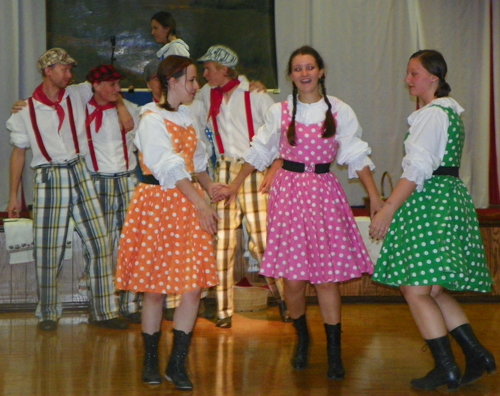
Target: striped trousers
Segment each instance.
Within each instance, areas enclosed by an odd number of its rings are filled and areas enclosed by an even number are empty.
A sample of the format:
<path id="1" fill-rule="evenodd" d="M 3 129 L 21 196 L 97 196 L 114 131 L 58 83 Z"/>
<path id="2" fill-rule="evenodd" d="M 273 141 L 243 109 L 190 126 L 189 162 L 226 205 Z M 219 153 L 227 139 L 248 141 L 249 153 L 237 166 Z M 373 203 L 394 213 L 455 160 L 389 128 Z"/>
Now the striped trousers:
<path id="1" fill-rule="evenodd" d="M 119 239 L 130 201 L 137 183 L 137 178 L 134 171 L 117 174 L 108 174 L 100 173 L 92 174 L 92 179 L 94 183 L 97 195 L 103 214 L 106 227 L 108 232 L 107 239 L 107 243 L 111 250 L 112 258 L 112 270 L 115 275 Z M 130 291 L 118 291 L 119 306 L 120 314 L 123 316 L 140 311 L 140 296 Z"/>
<path id="2" fill-rule="evenodd" d="M 223 201 L 216 203 L 216 211 L 221 219 L 218 223 L 216 255 L 219 284 L 216 288 L 218 311 L 218 318 L 222 319 L 232 316 L 234 311 L 234 277 L 235 255 L 237 244 L 237 230 L 242 224 L 243 217 L 247 221 L 243 222 L 247 229 L 250 254 L 260 263 L 264 254 L 267 232 L 266 224 L 267 214 L 267 194 L 258 193 L 258 190 L 265 176 L 265 172 L 254 171 L 245 180 L 235 200 L 227 207 Z M 244 162 L 243 160 L 226 159 L 218 159 L 216 171 L 216 181 L 228 184 L 237 176 Z M 283 300 L 284 295 L 281 281 L 276 283 L 279 293 Z M 266 279 L 270 284 L 274 283 L 271 279 Z"/>
<path id="3" fill-rule="evenodd" d="M 107 320 L 119 316 L 115 300 L 111 256 L 107 240 L 107 232 L 101 209 L 91 177 L 82 157 L 67 163 L 43 166 L 35 169 L 34 178 L 34 200 L 33 204 L 35 256 L 38 294 L 39 300 L 35 314 L 41 320 L 56 320 L 62 315 L 62 307 L 57 290 L 57 279 L 62 269 L 65 247 L 68 236 L 68 225 L 71 217 L 74 222 L 75 228 L 82 240 L 86 271 L 88 275 L 88 285 L 91 314 L 94 320 Z"/>

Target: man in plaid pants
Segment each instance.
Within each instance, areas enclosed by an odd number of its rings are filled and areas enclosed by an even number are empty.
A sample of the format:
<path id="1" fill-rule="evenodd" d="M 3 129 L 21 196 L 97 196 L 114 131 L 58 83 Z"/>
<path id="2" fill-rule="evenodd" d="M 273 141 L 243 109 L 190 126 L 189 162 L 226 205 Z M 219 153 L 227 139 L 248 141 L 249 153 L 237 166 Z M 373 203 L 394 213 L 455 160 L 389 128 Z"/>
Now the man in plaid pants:
<path id="1" fill-rule="evenodd" d="M 120 320 L 115 300 L 110 249 L 107 242 L 107 232 L 101 209 L 91 177 L 83 158 L 88 149 L 85 132 L 85 104 L 89 98 L 84 96 L 78 86 L 67 87 L 72 78 L 72 67 L 77 63 L 62 48 L 51 48 L 38 59 L 37 67 L 43 77 L 43 83 L 36 88 L 26 107 L 11 116 L 7 122 L 11 142 L 14 146 L 10 163 L 10 195 L 8 209 L 9 217 L 18 217 L 21 208 L 18 193 L 27 149 L 31 147 L 33 155 L 31 166 L 35 170 L 33 207 L 35 256 L 39 302 L 35 313 L 39 320 L 38 328 L 43 331 L 53 331 L 57 329 L 58 321 L 62 313 L 62 305 L 57 294 L 57 279 L 62 268 L 69 221 L 74 220 L 76 230 L 82 239 L 88 280 L 91 317 L 97 326 L 115 329 L 126 329 L 129 323 Z"/>
<path id="2" fill-rule="evenodd" d="M 214 144 L 217 155 L 217 163 L 215 173 L 217 182 L 229 184 L 236 176 L 244 162 L 243 157 L 249 147 L 253 135 L 264 122 L 264 115 L 273 102 L 270 96 L 263 92 L 249 92 L 249 81 L 243 76 L 238 76 L 234 69 L 238 62 L 237 54 L 229 48 L 221 45 L 216 45 L 209 48 L 206 54 L 197 61 L 204 63 L 204 76 L 211 89 L 202 89 L 201 98 L 209 112 L 208 116 L 214 136 Z M 216 287 L 218 310 L 216 326 L 222 328 L 230 328 L 232 324 L 231 320 L 234 310 L 233 275 L 237 242 L 236 233 L 244 217 L 249 239 L 249 252 L 260 262 L 264 253 L 266 238 L 267 195 L 259 193 L 258 189 L 264 179 L 265 174 L 255 170 L 246 180 L 233 203 L 227 207 L 223 201 L 216 203 L 217 213 L 221 219 L 218 224 L 217 259 L 219 283 Z M 289 321 L 284 301 L 280 299 L 279 304 L 281 316 L 284 321 Z M 280 282 L 276 282 L 280 296 L 284 296 Z"/>
<path id="3" fill-rule="evenodd" d="M 133 140 L 139 119 L 139 107 L 131 102 L 123 100 L 124 105 L 133 118 L 135 128 L 126 132 L 119 121 L 116 103 L 119 99 L 121 94 L 120 80 L 124 77 L 118 73 L 112 65 L 100 65 L 90 70 L 87 76 L 87 81 L 91 84 L 94 94 L 86 106 L 86 118 L 85 127 L 89 148 L 85 159 L 95 185 L 98 198 L 101 205 L 108 234 L 108 244 L 111 248 L 113 259 L 113 274 L 116 269 L 116 257 L 118 242 L 130 201 L 137 183 L 136 170 L 137 162 L 134 152 L 135 148 Z M 134 323 L 141 323 L 139 296 L 129 291 L 119 291 L 119 309 L 121 315 Z"/>

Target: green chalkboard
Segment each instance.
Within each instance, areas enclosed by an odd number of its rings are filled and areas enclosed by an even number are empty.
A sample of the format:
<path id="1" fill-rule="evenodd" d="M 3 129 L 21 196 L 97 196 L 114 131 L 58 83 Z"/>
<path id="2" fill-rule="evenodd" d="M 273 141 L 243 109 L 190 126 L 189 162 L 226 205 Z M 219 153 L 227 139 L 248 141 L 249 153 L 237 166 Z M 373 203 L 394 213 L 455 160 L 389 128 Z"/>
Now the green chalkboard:
<path id="1" fill-rule="evenodd" d="M 78 67 L 74 68 L 76 82 L 84 81 L 88 71 L 98 64 L 111 63 L 126 77 L 121 87 L 132 85 L 139 88 L 146 87 L 142 77 L 143 68 L 154 56 L 161 46 L 154 41 L 150 33 L 150 19 L 157 11 L 166 11 L 172 14 L 177 24 L 177 36 L 181 38 L 189 45 L 192 59 L 196 59 L 202 56 L 211 45 L 222 44 L 229 46 L 238 53 L 240 60 L 237 70 L 251 79 L 261 80 L 269 88 L 277 88 L 277 79 L 274 24 L 274 0 L 268 0 L 70 0 L 46 0 L 48 37 L 47 48 L 61 47 L 67 50 L 78 62 Z M 200 83 L 204 82 L 200 73 Z M 113 36 L 115 44 L 113 49 Z"/>

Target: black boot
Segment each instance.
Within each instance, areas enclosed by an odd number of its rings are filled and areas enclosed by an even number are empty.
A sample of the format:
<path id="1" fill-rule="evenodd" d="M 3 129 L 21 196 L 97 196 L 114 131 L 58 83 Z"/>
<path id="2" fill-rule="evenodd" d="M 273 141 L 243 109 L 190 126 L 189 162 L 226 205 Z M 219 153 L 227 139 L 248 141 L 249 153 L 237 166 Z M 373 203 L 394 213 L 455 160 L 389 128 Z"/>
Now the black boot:
<path id="1" fill-rule="evenodd" d="M 298 340 L 295 355 L 292 361 L 292 365 L 295 369 L 300 370 L 305 369 L 307 365 L 308 356 L 309 340 L 309 334 L 306 319 L 306 315 L 304 314 L 297 319 L 293 319 L 293 325 L 297 332 Z"/>
<path id="2" fill-rule="evenodd" d="M 496 370 L 496 364 L 494 356 L 480 344 L 473 331 L 469 323 L 466 323 L 449 332 L 460 346 L 465 356 L 466 362 L 466 367 L 465 372 L 461 379 L 460 384 L 465 385 L 471 384 L 477 380 L 486 372 L 489 374 L 493 374 Z"/>
<path id="3" fill-rule="evenodd" d="M 328 368 L 327 376 L 329 379 L 336 380 L 343 379 L 345 375 L 345 371 L 342 364 L 341 357 L 341 324 L 333 325 L 329 325 L 325 323 L 324 325 L 327 339 Z"/>
<path id="4" fill-rule="evenodd" d="M 287 309 L 285 301 L 281 300 L 278 303 L 279 310 L 281 318 L 283 322 L 288 323 L 292 322 L 292 320 L 289 315 L 288 309 Z"/>
<path id="5" fill-rule="evenodd" d="M 454 358 L 448 336 L 444 336 L 435 339 L 425 340 L 430 349 L 435 361 L 435 367 L 425 377 L 411 380 L 411 385 L 413 388 L 425 390 L 433 390 L 442 385 L 447 385 L 449 390 L 454 390 L 458 389 L 460 382 L 460 372 Z"/>
<path id="6" fill-rule="evenodd" d="M 152 385 L 156 385 L 161 383 L 161 377 L 159 373 L 158 366 L 158 348 L 161 332 L 157 332 L 152 335 L 146 333 L 142 333 L 144 341 L 145 353 L 144 357 L 143 372 L 143 382 Z"/>
<path id="7" fill-rule="evenodd" d="M 188 377 L 185 366 L 185 361 L 188 353 L 192 335 L 192 332 L 187 334 L 183 331 L 173 329 L 173 333 L 174 337 L 172 350 L 168 365 L 165 374 L 166 380 L 173 382 L 177 389 L 182 390 L 191 390 L 193 387 L 192 383 Z"/>

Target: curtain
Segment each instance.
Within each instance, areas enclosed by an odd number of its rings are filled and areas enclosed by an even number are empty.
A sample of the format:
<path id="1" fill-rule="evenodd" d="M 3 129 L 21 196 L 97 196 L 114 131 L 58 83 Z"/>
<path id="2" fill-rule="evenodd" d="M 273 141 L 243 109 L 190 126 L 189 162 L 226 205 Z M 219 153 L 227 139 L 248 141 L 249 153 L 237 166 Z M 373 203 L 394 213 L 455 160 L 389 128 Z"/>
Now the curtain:
<path id="1" fill-rule="evenodd" d="M 466 141 L 461 168 L 461 176 L 472 195 L 476 207 L 488 207 L 488 178 L 490 59 L 489 0 L 369 0 L 314 0 L 305 13 L 302 0 L 276 0 L 276 13 L 286 24 L 276 24 L 277 34 L 287 38 L 288 55 L 282 54 L 278 59 L 278 70 L 284 72 L 290 51 L 304 44 L 310 44 L 318 50 L 327 64 L 326 77 L 327 93 L 336 96 L 350 105 L 356 113 L 364 132 L 364 139 L 372 146 L 372 158 L 377 167 L 374 176 L 378 184 L 384 171 L 388 171 L 395 183 L 402 173 L 403 141 L 407 128 L 406 119 L 416 107 L 415 99 L 410 97 L 404 83 L 407 61 L 411 54 L 420 49 L 431 48 L 442 52 L 448 64 L 447 80 L 452 88 L 452 96 L 465 108 Z M 361 205 L 365 194 L 359 182 L 348 181 L 345 170 L 338 167 L 336 171 L 353 205 Z M 290 83 L 283 80 L 281 99 L 291 92 Z M 498 33 L 498 14 L 494 24 Z M 297 19 L 297 12 L 303 13 L 302 19 Z"/>
<path id="2" fill-rule="evenodd" d="M 35 87 L 41 82 L 41 78 L 36 69 L 36 63 L 40 55 L 45 51 L 46 35 L 45 0 L 1 0 L 0 5 L 0 77 L 0 122 L 2 133 L 0 133 L 0 179 L 2 183 L 0 190 L 0 211 L 6 210 L 9 197 L 9 160 L 12 148 L 9 142 L 9 135 L 6 131 L 5 124 L 10 115 L 10 110 L 14 101 L 30 96 Z M 27 151 L 27 163 L 23 177 L 23 187 L 27 199 L 31 201 L 32 172 L 29 168 L 31 151 Z"/>

